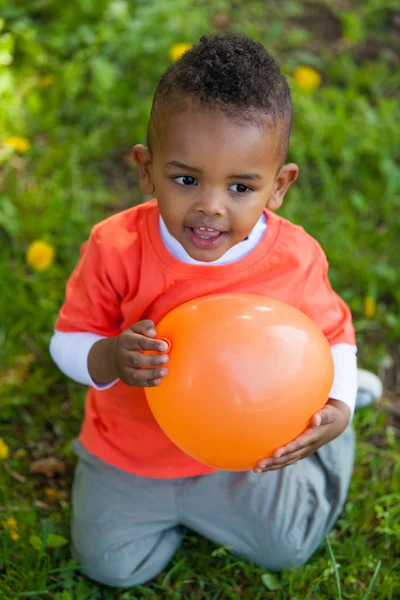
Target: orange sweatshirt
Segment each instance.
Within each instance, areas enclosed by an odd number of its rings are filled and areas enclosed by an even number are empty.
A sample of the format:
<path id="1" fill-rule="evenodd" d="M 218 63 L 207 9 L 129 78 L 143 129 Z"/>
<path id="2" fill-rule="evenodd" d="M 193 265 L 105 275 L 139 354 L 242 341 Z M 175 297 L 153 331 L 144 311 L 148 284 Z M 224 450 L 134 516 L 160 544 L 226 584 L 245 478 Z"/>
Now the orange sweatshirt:
<path id="1" fill-rule="evenodd" d="M 321 329 L 331 345 L 342 343 L 355 344 L 355 337 L 349 309 L 331 288 L 327 275 L 327 260 L 318 243 L 301 228 L 269 211 L 265 212 L 268 222 L 267 231 L 260 243 L 246 256 L 235 262 L 216 266 L 187 264 L 175 259 L 166 249 L 159 232 L 159 212 L 156 199 L 107 218 L 94 227 L 88 240 L 82 247 L 79 261 L 67 284 L 66 297 L 54 327 L 61 332 L 90 332 L 113 337 L 142 319 L 151 319 L 157 324 L 165 314 L 186 301 L 209 294 L 229 292 L 261 294 L 291 304 L 309 316 Z M 88 389 L 83 426 L 80 435 L 80 441 L 89 452 L 118 468 L 136 475 L 159 478 L 174 478 L 202 475 L 216 470 L 194 460 L 179 449 L 169 440 L 156 423 L 149 408 L 143 388 L 134 388 L 120 381 L 106 390 Z"/>

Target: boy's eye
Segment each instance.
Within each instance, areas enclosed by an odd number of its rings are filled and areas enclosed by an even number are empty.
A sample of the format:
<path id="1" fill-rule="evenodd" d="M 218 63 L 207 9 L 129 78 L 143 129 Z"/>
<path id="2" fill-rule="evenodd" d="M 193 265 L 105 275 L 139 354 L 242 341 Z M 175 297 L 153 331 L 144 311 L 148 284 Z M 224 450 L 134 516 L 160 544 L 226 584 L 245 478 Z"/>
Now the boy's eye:
<path id="1" fill-rule="evenodd" d="M 174 180 L 180 185 L 187 186 L 196 185 L 197 181 L 194 177 L 187 175 L 185 176 L 175 177 Z"/>
<path id="2" fill-rule="evenodd" d="M 229 187 L 229 189 L 232 191 L 243 194 L 250 190 L 251 189 L 247 186 L 243 184 L 234 184 Z M 234 189 L 235 188 L 237 189 Z"/>

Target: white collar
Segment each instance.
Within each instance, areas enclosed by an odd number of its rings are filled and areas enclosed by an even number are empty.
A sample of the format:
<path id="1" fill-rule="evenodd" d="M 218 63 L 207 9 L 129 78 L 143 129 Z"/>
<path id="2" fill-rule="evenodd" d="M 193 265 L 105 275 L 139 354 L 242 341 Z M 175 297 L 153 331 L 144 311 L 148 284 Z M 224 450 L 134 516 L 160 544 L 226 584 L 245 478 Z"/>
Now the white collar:
<path id="1" fill-rule="evenodd" d="M 221 257 L 215 261 L 211 262 L 207 262 L 197 261 L 190 257 L 178 240 L 171 235 L 164 222 L 161 215 L 159 219 L 159 225 L 161 237 L 167 249 L 172 256 L 182 262 L 199 265 L 207 265 L 212 266 L 230 263 L 239 260 L 251 252 L 260 242 L 267 228 L 267 219 L 264 212 L 246 239 L 232 247 Z"/>

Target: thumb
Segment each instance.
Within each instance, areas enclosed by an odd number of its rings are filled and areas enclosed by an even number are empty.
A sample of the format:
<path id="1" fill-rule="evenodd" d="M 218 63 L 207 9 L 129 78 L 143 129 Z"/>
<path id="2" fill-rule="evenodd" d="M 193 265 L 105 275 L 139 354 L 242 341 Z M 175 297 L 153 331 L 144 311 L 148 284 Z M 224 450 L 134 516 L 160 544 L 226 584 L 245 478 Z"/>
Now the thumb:
<path id="1" fill-rule="evenodd" d="M 329 405 L 325 405 L 320 411 L 314 414 L 310 422 L 310 427 L 316 428 L 321 426 L 326 425 L 334 421 L 334 411 L 333 407 Z"/>
<path id="2" fill-rule="evenodd" d="M 157 334 L 156 333 L 155 326 L 152 320 L 144 320 L 139 322 L 138 322 L 131 327 L 132 331 L 138 334 L 148 337 L 155 338 Z"/>

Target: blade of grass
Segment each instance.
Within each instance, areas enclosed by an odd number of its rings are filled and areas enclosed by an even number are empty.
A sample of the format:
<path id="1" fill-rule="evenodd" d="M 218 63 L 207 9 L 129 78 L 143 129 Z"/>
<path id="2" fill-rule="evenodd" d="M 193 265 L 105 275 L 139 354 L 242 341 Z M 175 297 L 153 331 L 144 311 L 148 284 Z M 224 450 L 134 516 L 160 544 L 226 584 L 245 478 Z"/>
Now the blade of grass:
<path id="1" fill-rule="evenodd" d="M 339 572 L 338 567 L 333 551 L 329 537 L 330 536 L 326 536 L 326 540 L 327 542 L 328 548 L 333 564 L 334 568 L 335 576 L 338 592 L 338 596 L 339 600 L 342 600 L 341 587 Z"/>
<path id="2" fill-rule="evenodd" d="M 382 562 L 380 559 L 379 561 L 376 568 L 372 578 L 371 580 L 367 591 L 363 598 L 363 600 L 367 600 L 372 590 L 374 584 L 379 572 Z"/>
<path id="3" fill-rule="evenodd" d="M 184 564 L 186 560 L 184 556 L 183 558 L 178 561 L 175 565 L 171 567 L 162 580 L 161 585 L 161 587 L 165 587 L 168 583 L 170 579 L 174 572 L 178 571 L 183 564 Z"/>
<path id="4" fill-rule="evenodd" d="M 49 596 L 50 596 L 50 592 L 47 590 L 37 590 L 39 591 L 25 592 L 24 592 L 17 594 L 17 598 L 26 598 L 38 595 L 39 594 L 45 594 Z"/>

